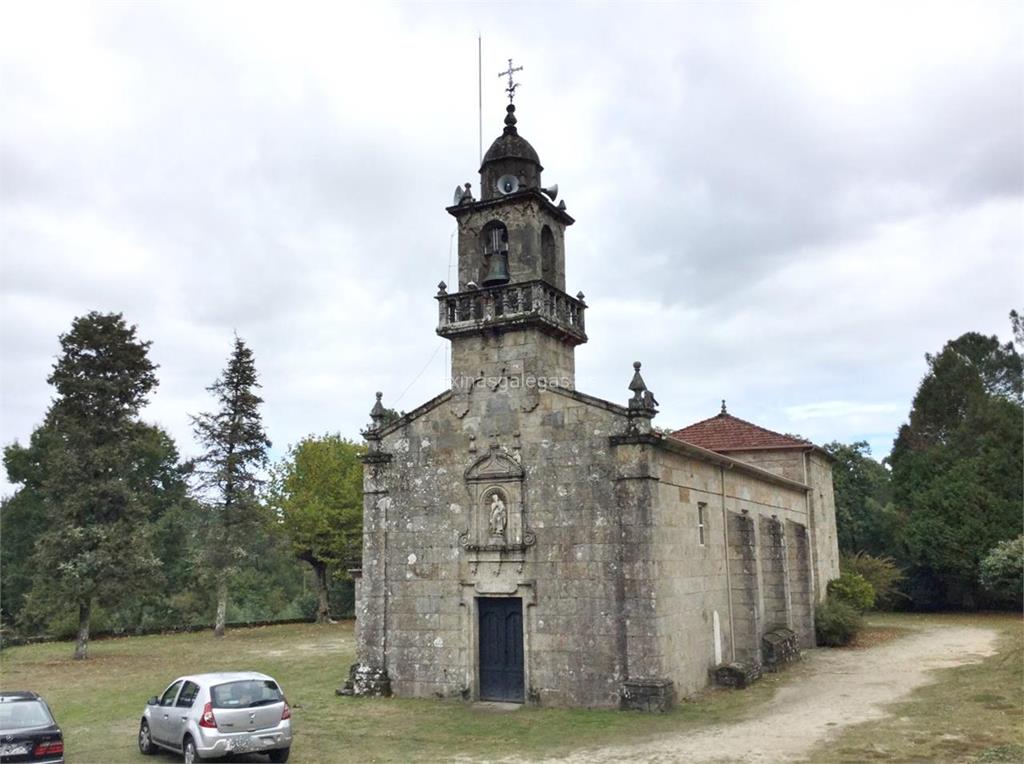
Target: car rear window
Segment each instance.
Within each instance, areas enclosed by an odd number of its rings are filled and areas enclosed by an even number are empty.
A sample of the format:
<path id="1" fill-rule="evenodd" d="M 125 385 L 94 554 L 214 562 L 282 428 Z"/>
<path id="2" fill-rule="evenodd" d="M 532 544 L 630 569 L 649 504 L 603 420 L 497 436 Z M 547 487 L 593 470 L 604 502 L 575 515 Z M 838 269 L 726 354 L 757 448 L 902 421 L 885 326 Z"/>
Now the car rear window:
<path id="1" fill-rule="evenodd" d="M 211 687 L 211 703 L 214 708 L 244 708 L 272 704 L 283 700 L 283 696 L 277 684 L 271 680 L 240 680 Z"/>
<path id="2" fill-rule="evenodd" d="M 0 729 L 8 730 L 47 726 L 51 725 L 53 721 L 44 704 L 35 700 L 26 700 L 0 703 Z"/>

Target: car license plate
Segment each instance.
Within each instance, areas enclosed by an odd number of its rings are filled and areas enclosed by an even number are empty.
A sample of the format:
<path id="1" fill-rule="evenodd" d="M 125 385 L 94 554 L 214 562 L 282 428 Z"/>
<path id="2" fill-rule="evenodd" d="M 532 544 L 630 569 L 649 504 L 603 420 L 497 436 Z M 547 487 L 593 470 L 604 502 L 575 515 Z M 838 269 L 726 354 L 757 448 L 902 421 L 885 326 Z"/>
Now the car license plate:
<path id="1" fill-rule="evenodd" d="M 28 754 L 32 745 L 26 743 L 21 743 L 17 744 L 6 744 L 0 745 L 0 756 L 16 756 Z"/>
<path id="2" fill-rule="evenodd" d="M 247 736 L 239 736 L 230 740 L 229 750 L 236 753 L 243 753 L 253 750 L 253 742 L 251 737 Z"/>
<path id="3" fill-rule="evenodd" d="M 253 736 L 238 737 L 234 738 L 231 743 L 231 751 L 234 753 L 244 753 L 264 750 L 272 746 L 277 742 L 275 736 L 263 736 L 251 735 Z"/>

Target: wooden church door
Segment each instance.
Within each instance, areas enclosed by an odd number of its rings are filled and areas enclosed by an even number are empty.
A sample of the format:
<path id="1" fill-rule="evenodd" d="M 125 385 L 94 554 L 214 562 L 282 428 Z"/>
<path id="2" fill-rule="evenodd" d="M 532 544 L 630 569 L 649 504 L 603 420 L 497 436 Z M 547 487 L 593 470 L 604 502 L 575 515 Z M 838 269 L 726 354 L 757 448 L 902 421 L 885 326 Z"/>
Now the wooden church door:
<path id="1" fill-rule="evenodd" d="M 478 598 L 479 624 L 480 700 L 524 702 L 524 691 L 522 603 L 521 598 Z"/>

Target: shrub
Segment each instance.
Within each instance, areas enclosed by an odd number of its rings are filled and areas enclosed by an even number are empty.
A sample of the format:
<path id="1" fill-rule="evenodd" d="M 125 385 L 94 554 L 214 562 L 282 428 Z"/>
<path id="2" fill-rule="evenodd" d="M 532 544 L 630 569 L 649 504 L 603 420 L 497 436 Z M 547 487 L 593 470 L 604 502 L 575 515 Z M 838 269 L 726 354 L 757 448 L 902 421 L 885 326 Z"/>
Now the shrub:
<path id="1" fill-rule="evenodd" d="M 818 644 L 832 647 L 843 646 L 847 644 L 857 635 L 863 624 L 861 613 L 857 609 L 838 597 L 830 594 L 823 603 L 819 604 L 815 612 L 815 629 Z"/>
<path id="2" fill-rule="evenodd" d="M 827 590 L 829 595 L 845 602 L 858 611 L 863 612 L 873 607 L 875 600 L 875 591 L 871 583 L 858 573 L 843 572 L 838 579 L 834 579 L 829 582 Z"/>
<path id="3" fill-rule="evenodd" d="M 982 560 L 979 569 L 979 579 L 982 587 L 1000 599 L 1009 603 L 1020 604 L 1024 590 L 1024 534 L 1014 539 L 1000 542 L 988 552 Z"/>
<path id="4" fill-rule="evenodd" d="M 907 599 L 907 595 L 898 589 L 905 578 L 904 572 L 890 556 L 874 556 L 861 552 L 854 554 L 843 554 L 840 560 L 840 569 L 842 573 L 859 574 L 871 584 L 875 593 L 875 608 L 887 610 L 893 609 L 899 599 Z"/>

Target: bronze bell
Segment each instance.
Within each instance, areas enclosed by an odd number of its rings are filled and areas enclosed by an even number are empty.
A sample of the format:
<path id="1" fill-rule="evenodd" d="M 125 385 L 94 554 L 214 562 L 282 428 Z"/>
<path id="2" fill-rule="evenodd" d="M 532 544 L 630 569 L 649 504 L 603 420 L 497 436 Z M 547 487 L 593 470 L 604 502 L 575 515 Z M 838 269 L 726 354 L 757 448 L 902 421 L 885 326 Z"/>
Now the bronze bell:
<path id="1" fill-rule="evenodd" d="M 482 283 L 483 287 L 497 286 L 509 283 L 510 277 L 507 261 L 507 253 L 499 251 L 492 253 L 489 257 L 489 267 L 488 272 Z"/>

